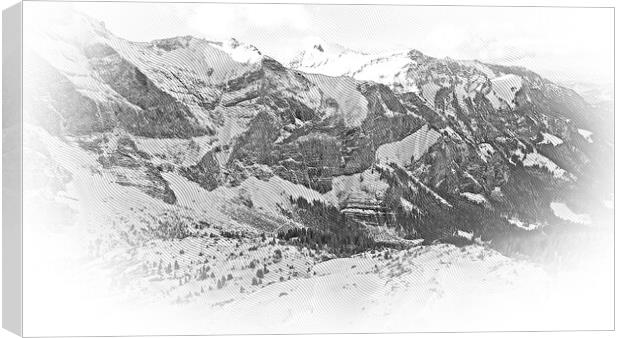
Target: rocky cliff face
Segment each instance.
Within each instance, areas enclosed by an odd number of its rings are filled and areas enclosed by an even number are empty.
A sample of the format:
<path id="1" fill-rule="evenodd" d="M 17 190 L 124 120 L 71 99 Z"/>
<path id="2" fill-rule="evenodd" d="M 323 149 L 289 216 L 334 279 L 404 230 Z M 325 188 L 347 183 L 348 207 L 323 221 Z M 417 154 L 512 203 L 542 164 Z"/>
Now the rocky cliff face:
<path id="1" fill-rule="evenodd" d="M 290 68 L 235 40 L 221 43 L 190 37 L 180 37 L 138 44 L 115 37 L 98 24 L 82 18 L 76 23 L 86 31 L 79 40 L 45 30 L 39 34 L 59 43 L 38 45 L 26 58 L 27 68 L 42 75 L 25 84 L 26 95 L 33 98 L 25 108 L 30 121 L 60 138 L 71 139 L 98 158 L 100 169 L 116 178 L 110 183 L 132 187 L 174 206 L 178 194 L 165 178 L 169 172 L 196 184 L 191 188 L 207 192 L 240 187 L 251 177 L 270 183 L 276 177 L 305 188 L 299 195 L 317 205 L 335 207 L 340 217 L 364 227 L 383 227 L 403 239 L 447 240 L 462 231 L 508 252 L 533 253 L 529 244 L 558 230 L 585 227 L 552 207 L 561 203 L 577 214 L 590 214 L 592 225 L 610 223 L 611 211 L 603 205 L 610 196 L 612 142 L 598 113 L 574 92 L 554 84 L 526 69 L 465 61 L 432 58 L 415 50 L 387 55 L 366 55 L 343 49 L 333 54 L 321 44 L 299 54 Z M 300 197 L 284 189 L 285 201 L 269 212 L 257 210 L 256 203 L 274 196 L 242 196 L 235 215 L 239 219 L 239 208 L 256 215 L 284 218 L 299 226 L 309 225 L 295 214 L 303 207 L 288 200 Z M 244 217 L 249 226 L 257 219 Z"/>

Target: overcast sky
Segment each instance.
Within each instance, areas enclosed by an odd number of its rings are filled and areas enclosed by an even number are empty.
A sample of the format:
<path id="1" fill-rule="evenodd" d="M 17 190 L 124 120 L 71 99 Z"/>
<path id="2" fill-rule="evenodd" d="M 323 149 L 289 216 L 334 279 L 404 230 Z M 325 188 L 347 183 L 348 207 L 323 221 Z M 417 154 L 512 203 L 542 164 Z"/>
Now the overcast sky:
<path id="1" fill-rule="evenodd" d="M 104 21 L 111 32 L 128 40 L 143 41 L 180 35 L 194 35 L 216 40 L 233 37 L 256 46 L 264 53 L 285 62 L 300 49 L 307 37 L 318 37 L 357 50 L 372 52 L 415 48 L 426 54 L 437 57 L 449 56 L 456 59 L 476 59 L 496 63 L 521 65 L 532 69 L 553 80 L 613 83 L 613 9 L 557 8 L 451 7 L 316 5 L 290 5 L 131 3 L 74 3 L 75 8 L 97 19 Z"/>

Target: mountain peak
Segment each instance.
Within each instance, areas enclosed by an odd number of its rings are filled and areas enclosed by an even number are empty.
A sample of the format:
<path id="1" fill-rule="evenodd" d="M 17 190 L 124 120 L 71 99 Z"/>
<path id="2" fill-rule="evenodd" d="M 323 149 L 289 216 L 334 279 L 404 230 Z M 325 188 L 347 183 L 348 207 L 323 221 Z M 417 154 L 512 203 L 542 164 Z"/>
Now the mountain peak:
<path id="1" fill-rule="evenodd" d="M 335 43 L 328 42 L 321 38 L 317 37 L 309 37 L 303 40 L 302 49 L 290 60 L 289 65 L 293 68 L 304 70 L 309 70 L 318 67 L 323 67 L 343 57 L 356 59 L 365 55 L 364 53 L 347 48 Z M 327 75 L 333 75 L 328 72 Z"/>
<path id="2" fill-rule="evenodd" d="M 422 58 L 426 58 L 427 56 L 419 50 L 415 49 L 410 49 L 407 53 L 410 58 L 415 60 L 416 59 Z"/>
<path id="3" fill-rule="evenodd" d="M 217 47 L 219 48 L 227 53 L 236 61 L 242 63 L 256 63 L 262 60 L 263 55 L 258 48 L 253 45 L 241 42 L 235 38 L 231 37 L 223 42 Z"/>
<path id="4" fill-rule="evenodd" d="M 343 46 L 337 43 L 331 42 L 319 37 L 309 37 L 304 40 L 302 48 L 302 52 L 311 52 L 333 54 L 337 55 L 344 53 L 354 53 L 365 54 Z"/>

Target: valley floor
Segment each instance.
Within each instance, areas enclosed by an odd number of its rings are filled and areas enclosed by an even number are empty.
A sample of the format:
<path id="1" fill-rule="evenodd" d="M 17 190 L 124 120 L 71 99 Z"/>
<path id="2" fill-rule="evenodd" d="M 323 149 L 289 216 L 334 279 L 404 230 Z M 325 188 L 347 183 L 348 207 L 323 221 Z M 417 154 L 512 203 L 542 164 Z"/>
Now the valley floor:
<path id="1" fill-rule="evenodd" d="M 482 245 L 456 246 L 449 244 L 424 245 L 410 240 L 408 248 L 371 250 L 345 258 L 339 258 L 323 250 L 312 250 L 281 241 L 271 235 L 287 224 L 267 211 L 283 206 L 288 199 L 286 193 L 299 190 L 287 182 L 250 180 L 248 184 L 226 190 L 205 191 L 172 172 L 166 175 L 179 200 L 173 207 L 134 188 L 112 183 L 117 177 L 101 170 L 94 155 L 35 131 L 30 132 L 38 145 L 47 150 L 29 154 L 31 171 L 24 174 L 33 182 L 48 186 L 44 189 L 26 190 L 24 205 L 24 319 L 34 324 L 25 335 L 149 335 L 264 333 L 378 332 L 589 329 L 613 328 L 613 288 L 611 240 L 596 248 L 583 248 L 584 263 L 577 268 L 539 266 L 532 262 L 504 256 Z M 243 213 L 235 206 L 245 199 L 251 198 L 262 213 Z M 56 191 L 48 187 L 64 186 Z"/>
<path id="2" fill-rule="evenodd" d="M 413 247 L 409 249 L 367 252 L 347 258 L 323 259 L 320 254 L 290 246 L 262 243 L 254 251 L 245 251 L 248 246 L 222 245 L 207 255 L 216 277 L 202 280 L 195 267 L 199 252 L 196 238 L 155 243 L 130 252 L 123 250 L 89 264 L 87 269 L 68 269 L 63 273 L 49 274 L 43 285 L 32 285 L 30 291 L 46 288 L 49 292 L 30 292 L 42 306 L 27 309 L 32 318 L 39 318 L 41 331 L 83 335 L 95 332 L 110 334 L 181 334 L 388 332 L 520 330 L 539 330 L 600 328 L 613 323 L 612 319 L 598 316 L 606 306 L 614 306 L 611 297 L 606 297 L 607 279 L 585 271 L 552 273 L 534 264 L 505 257 L 492 250 L 476 245 L 460 248 L 447 244 Z M 167 257 L 181 266 L 171 273 L 142 268 L 158 257 Z M 258 271 L 266 268 L 259 285 L 252 285 Z M 246 252 L 246 258 L 230 258 L 233 252 Z M 222 287 L 216 280 L 231 273 Z M 72 322 L 74 332 L 66 332 L 66 321 Z M 281 259 L 274 259 L 273 253 L 277 250 L 284 252 Z M 179 250 L 184 252 L 180 259 Z"/>

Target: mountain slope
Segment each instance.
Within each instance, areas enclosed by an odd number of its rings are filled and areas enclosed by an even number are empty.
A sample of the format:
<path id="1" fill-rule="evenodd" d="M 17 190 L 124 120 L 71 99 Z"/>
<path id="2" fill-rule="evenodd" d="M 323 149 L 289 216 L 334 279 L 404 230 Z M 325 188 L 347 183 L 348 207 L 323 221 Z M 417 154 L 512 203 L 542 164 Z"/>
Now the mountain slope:
<path id="1" fill-rule="evenodd" d="M 291 226 L 314 227 L 316 217 L 327 218 L 327 232 L 341 233 L 337 224 L 345 222 L 349 231 L 383 239 L 381 232 L 390 233 L 391 243 L 413 239 L 451 241 L 462 230 L 506 253 L 539 257 L 529 246 L 554 231 L 582 231 L 583 224 L 559 216 L 553 206 L 562 204 L 574 214 L 590 215 L 593 224 L 609 224 L 612 211 L 605 206 L 610 196 L 610 143 L 593 108 L 574 92 L 552 83 L 527 69 L 429 57 L 415 50 L 377 55 L 366 54 L 317 41 L 293 60 L 289 69 L 251 46 L 235 41 L 217 42 L 186 36 L 136 43 L 113 36 L 102 24 L 82 15 L 70 20 L 30 36 L 25 92 L 30 99 L 25 107 L 28 121 L 90 153 L 96 160 L 99 171 L 110 175 L 114 184 L 131 187 L 173 206 L 185 192 L 175 189 L 170 177 L 181 177 L 196 185 L 184 187 L 205 192 L 235 190 L 254 181 L 266 191 L 281 191 L 280 200 L 268 208 L 257 208 L 264 197 L 239 190 L 240 206 L 221 208 L 233 218 L 252 227 L 258 216 L 266 229 L 278 229 L 282 219 Z M 339 182 L 367 177 L 379 174 L 374 184 L 387 186 L 382 194 L 334 192 Z M 278 188 L 280 179 L 304 190 L 303 194 Z M 514 242 L 525 241 L 516 250 Z M 326 198 L 309 198 L 317 194 Z"/>
<path id="2" fill-rule="evenodd" d="M 604 117 L 573 91 L 554 84 L 532 72 L 518 67 L 507 67 L 487 64 L 477 61 L 462 61 L 432 58 L 414 50 L 406 52 L 381 55 L 356 53 L 319 42 L 304 50 L 290 63 L 291 67 L 309 72 L 351 76 L 359 80 L 372 80 L 389 86 L 404 106 L 410 110 L 417 109 L 422 117 L 435 129 L 445 136 L 429 149 L 427 158 L 413 163 L 411 169 L 422 181 L 438 190 L 441 195 L 480 194 L 478 199 L 493 200 L 507 218 L 514 212 L 526 214 L 539 210 L 535 223 L 549 210 L 549 203 L 561 196 L 576 200 L 576 190 L 592 192 L 591 198 L 601 201 L 611 195 L 608 182 L 612 149 Z M 500 189 L 522 184 L 520 171 L 527 171 L 522 178 L 552 176 L 551 180 L 542 182 L 541 191 L 522 191 L 512 196 L 503 195 Z M 526 193 L 533 197 L 543 195 L 549 185 L 548 192 L 552 196 L 537 198 L 537 205 L 525 205 L 519 196 Z M 595 131 L 600 140 L 592 143 L 584 137 L 583 130 Z M 407 163 L 409 159 L 403 159 L 392 151 L 395 163 Z M 397 144 L 379 147 L 384 158 L 387 149 L 395 148 Z M 608 211 L 595 207 L 608 215 Z"/>
<path id="3" fill-rule="evenodd" d="M 294 306 L 308 289 L 315 290 L 317 303 L 304 308 L 328 317 L 324 304 L 352 313 L 374 328 L 388 315 L 387 327 L 422 328 L 427 315 L 447 312 L 465 328 L 476 328 L 487 316 L 460 317 L 470 306 L 452 309 L 453 302 L 481 300 L 466 290 L 482 290 L 489 285 L 507 295 L 516 282 L 524 295 L 534 288 L 537 295 L 548 293 L 546 270 L 560 271 L 569 264 L 591 267 L 608 263 L 613 213 L 612 142 L 597 111 L 573 92 L 522 68 L 429 57 L 416 50 L 372 55 L 316 41 L 287 67 L 251 46 L 233 39 L 222 43 L 186 36 L 134 43 L 112 35 L 101 23 L 76 14 L 70 20 L 39 29 L 27 37 L 24 82 L 24 144 L 27 235 L 38 243 L 25 260 L 39 268 L 25 273 L 65 282 L 74 266 L 84 268 L 85 290 L 71 292 L 76 304 L 94 288 L 113 290 L 112 298 L 136 300 L 139 304 L 184 306 L 187 316 L 220 333 L 232 312 L 242 321 L 260 310 L 291 326 L 299 313 Z M 35 295 L 57 305 L 56 293 L 34 284 Z M 496 297 L 493 309 L 511 310 L 502 297 Z M 415 308 L 415 322 L 404 321 L 404 309 Z M 315 330 L 317 321 L 308 320 L 307 330 Z M 528 275 L 531 283 L 512 277 Z M 206 307 L 218 316 L 204 316 Z M 347 326 L 333 322 L 334 331 Z M 54 312 L 42 306 L 34 311 Z M 600 283 L 608 279 L 591 276 Z"/>

